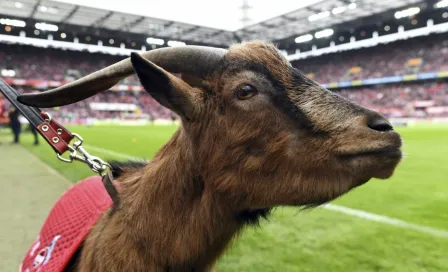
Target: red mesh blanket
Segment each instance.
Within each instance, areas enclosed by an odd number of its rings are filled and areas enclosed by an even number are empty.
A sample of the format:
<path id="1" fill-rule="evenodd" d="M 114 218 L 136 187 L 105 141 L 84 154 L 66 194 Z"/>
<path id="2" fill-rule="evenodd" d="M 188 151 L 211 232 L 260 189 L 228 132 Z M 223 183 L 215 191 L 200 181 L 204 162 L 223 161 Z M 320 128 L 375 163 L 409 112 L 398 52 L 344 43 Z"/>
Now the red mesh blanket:
<path id="1" fill-rule="evenodd" d="M 49 271 L 63 271 L 72 257 L 83 241 L 91 228 L 105 211 L 112 205 L 112 201 L 106 191 L 99 176 L 88 178 L 76 184 L 63 194 L 52 209 L 43 226 L 37 238 L 28 251 L 23 261 L 20 266 L 20 272 Z"/>

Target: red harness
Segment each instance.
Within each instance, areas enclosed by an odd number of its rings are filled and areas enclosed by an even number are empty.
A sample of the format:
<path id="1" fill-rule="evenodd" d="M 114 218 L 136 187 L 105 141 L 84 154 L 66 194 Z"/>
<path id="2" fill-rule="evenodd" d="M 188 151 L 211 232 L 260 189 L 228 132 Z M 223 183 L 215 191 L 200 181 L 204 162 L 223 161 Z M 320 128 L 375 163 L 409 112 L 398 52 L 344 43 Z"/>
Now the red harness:
<path id="1" fill-rule="evenodd" d="M 90 230 L 100 217 L 113 203 L 102 182 L 101 176 L 94 176 L 86 179 L 78 183 L 65 192 L 57 202 L 51 211 L 44 224 L 36 240 L 28 251 L 20 266 L 19 272 L 51 271 L 58 272 L 64 270 L 69 262 L 84 240 Z"/>

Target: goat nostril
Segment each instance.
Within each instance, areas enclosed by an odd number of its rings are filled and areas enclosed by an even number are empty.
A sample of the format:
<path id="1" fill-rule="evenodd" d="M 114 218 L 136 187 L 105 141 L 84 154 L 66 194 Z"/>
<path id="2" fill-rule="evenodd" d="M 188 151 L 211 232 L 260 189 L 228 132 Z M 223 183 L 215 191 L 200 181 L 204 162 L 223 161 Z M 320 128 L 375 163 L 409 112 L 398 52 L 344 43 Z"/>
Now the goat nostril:
<path id="1" fill-rule="evenodd" d="M 368 124 L 367 122 L 368 127 L 372 129 L 373 130 L 384 132 L 393 130 L 393 128 L 389 122 L 385 119 L 379 116 L 371 116 L 368 120 Z"/>

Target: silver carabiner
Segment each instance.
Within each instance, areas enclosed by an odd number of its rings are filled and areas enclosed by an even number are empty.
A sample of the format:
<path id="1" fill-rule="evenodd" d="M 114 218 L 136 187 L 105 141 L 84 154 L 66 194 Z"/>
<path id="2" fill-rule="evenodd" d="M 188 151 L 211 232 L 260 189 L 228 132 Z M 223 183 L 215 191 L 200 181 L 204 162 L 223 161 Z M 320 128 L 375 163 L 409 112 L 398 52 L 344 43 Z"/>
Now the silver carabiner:
<path id="1" fill-rule="evenodd" d="M 98 157 L 90 155 L 82 146 L 84 140 L 81 136 L 75 133 L 71 133 L 73 137 L 78 139 L 72 146 L 68 145 L 70 152 L 69 159 L 64 158 L 58 154 L 57 155 L 58 159 L 62 161 L 67 163 L 71 163 L 76 160 L 87 164 L 92 171 L 101 175 L 104 176 L 106 170 L 112 168 L 109 164 Z"/>
<path id="2" fill-rule="evenodd" d="M 76 151 L 72 146 L 68 145 L 68 147 L 70 151 L 69 159 L 67 159 L 63 157 L 59 154 L 57 154 L 57 158 L 61 161 L 67 163 L 72 163 L 74 159 L 73 156 L 74 154 L 75 156 L 77 152 Z"/>

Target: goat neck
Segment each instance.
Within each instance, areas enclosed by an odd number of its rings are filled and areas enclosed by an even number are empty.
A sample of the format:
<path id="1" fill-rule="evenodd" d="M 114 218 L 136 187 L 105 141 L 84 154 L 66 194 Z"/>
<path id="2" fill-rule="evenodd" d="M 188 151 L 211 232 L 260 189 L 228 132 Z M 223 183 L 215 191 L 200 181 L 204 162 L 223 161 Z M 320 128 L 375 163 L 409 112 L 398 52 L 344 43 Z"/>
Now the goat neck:
<path id="1" fill-rule="evenodd" d="M 139 170 L 123 174 L 118 180 L 121 184 L 121 194 L 122 204 L 118 211 L 112 215 L 105 214 L 86 240 L 83 252 L 89 255 L 81 255 L 81 264 L 87 265 L 84 271 L 116 271 L 123 267 L 127 267 L 128 271 L 139 271 L 143 268 L 147 271 L 157 271 L 157 269 L 192 270 L 207 271 L 225 249 L 231 239 L 241 228 L 243 224 L 236 219 L 231 207 L 222 200 L 207 187 L 201 173 L 195 167 L 195 162 L 183 133 L 180 129 L 146 167 Z"/>

